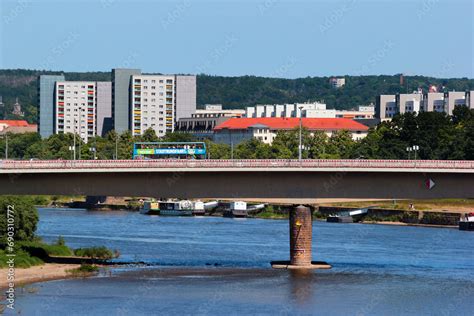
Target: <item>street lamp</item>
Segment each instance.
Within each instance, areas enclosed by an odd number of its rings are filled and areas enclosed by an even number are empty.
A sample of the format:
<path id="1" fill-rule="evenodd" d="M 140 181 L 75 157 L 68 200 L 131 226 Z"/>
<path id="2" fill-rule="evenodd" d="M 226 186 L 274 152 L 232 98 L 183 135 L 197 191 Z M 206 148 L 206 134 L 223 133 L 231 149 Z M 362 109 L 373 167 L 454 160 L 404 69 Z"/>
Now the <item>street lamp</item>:
<path id="1" fill-rule="evenodd" d="M 417 145 L 415 145 L 412 147 L 414 152 L 414 158 L 415 156 L 414 160 L 417 160 L 417 153 L 419 150 L 419 146 Z"/>
<path id="2" fill-rule="evenodd" d="M 5 160 L 8 160 L 8 133 L 6 133 L 4 134 L 5 140 Z"/>
<path id="3" fill-rule="evenodd" d="M 73 160 L 76 160 L 76 125 L 77 121 L 75 117 L 73 127 L 73 149 L 72 147 L 73 153 Z"/>
<path id="4" fill-rule="evenodd" d="M 410 160 L 410 153 L 413 152 L 414 152 L 414 160 L 418 159 L 417 158 L 417 152 L 419 151 L 419 147 L 418 145 L 414 145 L 414 146 L 407 147 L 406 150 L 408 153 L 408 160 Z"/>
<path id="5" fill-rule="evenodd" d="M 299 152 L 299 159 L 301 162 L 302 158 L 302 112 L 303 106 L 299 106 L 301 107 L 298 107 L 300 111 L 299 114 L 299 149 L 298 154 Z"/>
<path id="6" fill-rule="evenodd" d="M 118 134 L 116 131 L 115 144 L 115 160 L 118 160 Z"/>
<path id="7" fill-rule="evenodd" d="M 82 115 L 83 107 L 79 107 L 79 118 L 78 122 L 79 128 L 79 138 L 78 151 L 79 149 L 78 155 L 78 159 L 81 160 L 81 142 L 82 140 L 81 129 Z"/>

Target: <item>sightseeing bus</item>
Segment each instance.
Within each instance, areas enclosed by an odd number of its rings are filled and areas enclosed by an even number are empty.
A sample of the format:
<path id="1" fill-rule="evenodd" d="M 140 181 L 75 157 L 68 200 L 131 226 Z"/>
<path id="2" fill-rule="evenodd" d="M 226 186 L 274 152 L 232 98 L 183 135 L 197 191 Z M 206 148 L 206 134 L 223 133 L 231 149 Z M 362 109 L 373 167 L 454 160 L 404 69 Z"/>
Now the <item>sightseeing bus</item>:
<path id="1" fill-rule="evenodd" d="M 207 155 L 206 146 L 204 142 L 142 142 L 138 143 L 134 143 L 133 152 L 133 159 L 147 160 L 148 159 L 206 159 Z"/>

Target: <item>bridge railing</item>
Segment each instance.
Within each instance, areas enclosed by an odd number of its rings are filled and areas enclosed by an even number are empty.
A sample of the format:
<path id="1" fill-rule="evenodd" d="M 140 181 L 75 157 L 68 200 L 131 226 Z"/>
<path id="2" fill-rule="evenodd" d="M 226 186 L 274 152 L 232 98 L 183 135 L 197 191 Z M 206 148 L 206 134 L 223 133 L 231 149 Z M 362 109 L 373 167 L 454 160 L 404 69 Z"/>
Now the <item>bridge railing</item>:
<path id="1" fill-rule="evenodd" d="M 332 159 L 322 160 L 307 159 L 301 160 L 292 160 L 280 159 L 270 160 L 264 159 L 242 160 L 181 160 L 164 159 L 160 160 L 63 160 L 34 160 L 30 161 L 14 160 L 6 160 L 0 161 L 0 169 L 106 169 L 131 168 L 266 168 L 270 169 L 275 168 L 362 168 L 392 168 L 409 169 L 413 168 L 428 169 L 474 169 L 474 161 L 453 161 L 431 160 L 339 160 Z"/>

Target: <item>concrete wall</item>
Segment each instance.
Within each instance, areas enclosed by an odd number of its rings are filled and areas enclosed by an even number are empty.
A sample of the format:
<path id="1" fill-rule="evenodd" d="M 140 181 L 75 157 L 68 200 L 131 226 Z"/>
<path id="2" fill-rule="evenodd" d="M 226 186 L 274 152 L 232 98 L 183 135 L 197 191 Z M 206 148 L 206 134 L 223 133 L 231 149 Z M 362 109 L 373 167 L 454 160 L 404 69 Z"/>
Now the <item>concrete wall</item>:
<path id="1" fill-rule="evenodd" d="M 42 138 L 46 138 L 50 136 L 55 133 L 54 126 L 54 117 L 55 113 L 54 112 L 55 100 L 54 96 L 55 86 L 56 81 L 64 81 L 66 78 L 62 75 L 41 75 L 38 80 L 39 104 L 38 115 L 39 117 L 38 122 L 38 126 L 39 132 Z"/>
<path id="2" fill-rule="evenodd" d="M 181 198 L 250 198 L 254 199 L 279 198 L 295 199 L 334 198 L 379 199 L 422 199 L 445 198 L 474 198 L 474 173 L 463 173 L 433 172 L 429 174 L 421 172 L 389 172 L 385 171 L 369 172 L 345 172 L 284 169 L 252 171 L 241 171 L 237 168 L 217 171 L 202 170 L 152 171 L 148 170 L 128 172 L 120 172 L 113 170 L 106 172 L 87 172 L 81 173 L 65 171 L 58 173 L 39 173 L 17 174 L 13 169 L 11 174 L 0 173 L 0 194 L 16 194 L 21 195 L 30 194 L 114 196 L 139 196 Z M 426 187 L 426 181 L 431 178 L 437 183 L 431 190 Z"/>
<path id="3" fill-rule="evenodd" d="M 436 111 L 437 112 L 443 112 L 444 110 L 444 94 L 442 93 L 428 93 L 424 95 L 423 102 L 423 111 L 428 112 Z"/>
<path id="4" fill-rule="evenodd" d="M 97 108 L 96 112 L 97 118 L 96 127 L 97 125 L 97 135 L 101 136 L 105 136 L 107 132 L 113 129 L 112 107 L 112 82 L 97 82 L 96 88 L 97 90 L 97 96 L 96 100 Z"/>
<path id="5" fill-rule="evenodd" d="M 142 70 L 136 69 L 112 69 L 112 112 L 114 124 L 114 128 L 118 133 L 122 133 L 127 130 L 131 129 L 130 118 L 130 105 L 129 107 L 131 76 L 134 75 L 140 75 Z"/>
<path id="6" fill-rule="evenodd" d="M 182 118 L 188 118 L 196 112 L 197 86 L 196 80 L 196 76 L 181 76 L 177 75 L 176 78 L 176 113 L 175 118 L 176 122 Z"/>
<path id="7" fill-rule="evenodd" d="M 445 93 L 445 111 L 448 115 L 452 115 L 452 111 L 454 110 L 455 106 L 462 105 L 466 105 L 466 93 L 464 92 L 449 92 Z"/>
<path id="8" fill-rule="evenodd" d="M 398 109 L 396 105 L 396 99 L 395 95 L 379 95 L 376 99 L 375 114 L 376 118 L 383 119 L 387 118 L 391 118 L 394 114 L 398 113 Z"/>
<path id="9" fill-rule="evenodd" d="M 414 93 L 410 94 L 398 94 L 396 100 L 398 108 L 400 114 L 407 113 L 419 112 L 422 100 L 422 94 Z"/>

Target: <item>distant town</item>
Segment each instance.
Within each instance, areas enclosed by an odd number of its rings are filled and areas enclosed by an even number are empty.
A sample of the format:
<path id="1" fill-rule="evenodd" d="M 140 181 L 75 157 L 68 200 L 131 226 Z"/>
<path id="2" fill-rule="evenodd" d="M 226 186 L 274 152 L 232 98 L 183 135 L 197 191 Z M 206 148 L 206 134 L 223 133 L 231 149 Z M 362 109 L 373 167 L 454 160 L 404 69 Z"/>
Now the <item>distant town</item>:
<path id="1" fill-rule="evenodd" d="M 89 139 L 98 136 L 104 137 L 108 132 L 113 130 L 119 133 L 129 130 L 133 136 L 143 135 L 147 129 L 153 130 L 158 137 L 164 137 L 167 133 L 180 132 L 190 133 L 198 140 L 208 139 L 218 143 L 233 145 L 254 138 L 271 145 L 278 132 L 295 129 L 300 125 L 310 131 L 323 131 L 329 137 L 335 132 L 344 130 L 351 133 L 353 140 L 360 140 L 367 136 L 368 130 L 383 121 L 391 120 L 396 114 L 426 112 L 444 112 L 451 116 L 456 106 L 465 106 L 474 110 L 474 91 L 459 91 L 437 92 L 442 88 L 432 84 L 427 92 L 420 89 L 411 93 L 374 96 L 374 103 L 360 105 L 352 110 L 329 109 L 323 101 L 310 101 L 302 103 L 280 104 L 262 104 L 240 109 L 223 108 L 222 104 L 207 104 L 201 109 L 197 108 L 197 83 L 196 76 L 188 75 L 145 75 L 138 69 L 112 69 L 111 74 L 112 81 L 69 81 L 62 75 L 40 75 L 37 80 L 38 90 L 38 104 L 37 125 L 28 123 L 24 120 L 0 120 L 0 134 L 11 133 L 38 132 L 43 139 L 55 134 L 73 133 L 80 136 L 83 141 L 87 143 Z M 342 89 L 346 84 L 346 77 L 331 77 L 328 82 L 333 89 Z M 13 107 L 13 115 L 20 117 L 24 115 L 18 97 Z M 0 108 L 4 106 L 0 96 Z M 403 75 L 399 82 L 403 85 Z"/>

